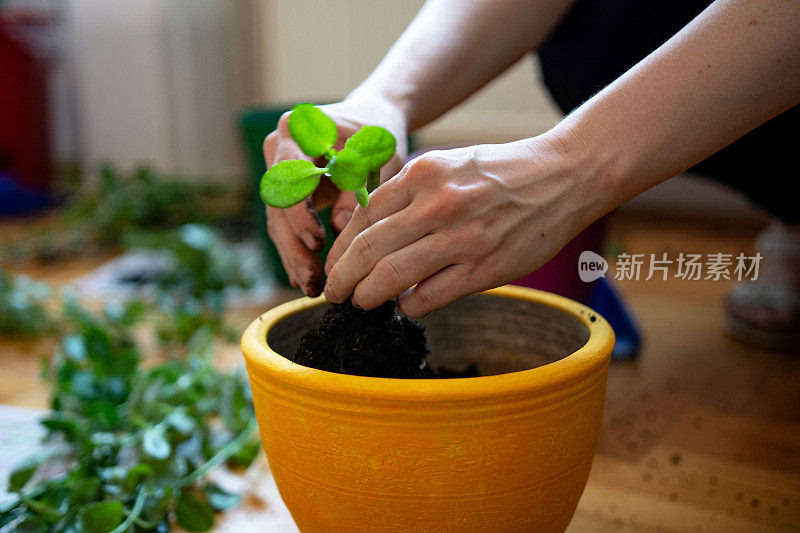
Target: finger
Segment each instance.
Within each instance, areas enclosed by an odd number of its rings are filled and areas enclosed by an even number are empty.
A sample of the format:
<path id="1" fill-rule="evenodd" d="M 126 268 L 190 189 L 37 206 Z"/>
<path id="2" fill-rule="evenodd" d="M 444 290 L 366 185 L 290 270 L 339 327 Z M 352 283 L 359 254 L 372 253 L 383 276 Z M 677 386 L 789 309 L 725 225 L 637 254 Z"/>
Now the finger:
<path id="1" fill-rule="evenodd" d="M 288 118 L 290 113 L 288 112 L 283 114 L 278 122 L 276 130 L 270 133 L 265 139 L 263 149 L 266 164 L 268 168 L 278 162 L 291 159 L 301 159 L 312 160 L 303 153 L 291 137 L 288 127 Z"/>
<path id="2" fill-rule="evenodd" d="M 346 300 L 353 292 L 358 283 L 369 274 L 381 259 L 423 238 L 428 232 L 430 221 L 420 217 L 413 209 L 406 209 L 379 221 L 356 236 L 329 272 L 325 288 L 325 294 L 329 301 L 336 303 Z"/>
<path id="3" fill-rule="evenodd" d="M 274 164 L 275 160 L 275 155 L 277 147 L 279 140 L 279 135 L 277 131 L 273 131 L 265 138 L 262 149 L 267 169 L 269 168 Z"/>
<path id="4" fill-rule="evenodd" d="M 291 242 L 288 246 L 284 241 L 284 237 L 280 235 L 279 229 L 285 228 L 285 223 L 280 221 L 285 217 L 283 210 L 266 206 L 267 220 L 267 227 L 270 238 L 278 250 L 280 259 L 292 287 L 298 288 L 299 284 L 294 274 L 294 262 L 290 252 L 291 248 Z"/>
<path id="5" fill-rule="evenodd" d="M 292 230 L 283 210 L 268 207 L 268 228 L 269 234 L 278 249 L 284 268 L 289 276 L 293 286 L 299 286 L 307 296 L 316 296 L 320 294 L 322 287 L 322 266 L 318 255 L 310 251 L 300 239 Z"/>
<path id="6" fill-rule="evenodd" d="M 332 228 L 337 234 L 343 230 L 350 220 L 357 205 L 355 195 L 349 191 L 342 191 L 338 196 L 332 207 L 330 220 Z"/>
<path id="7" fill-rule="evenodd" d="M 407 192 L 407 187 L 400 181 L 394 182 L 398 178 L 394 178 L 385 184 L 380 186 L 370 195 L 369 204 L 366 208 L 357 205 L 350 221 L 346 225 L 335 241 L 328 255 L 325 267 L 326 274 L 330 273 L 334 265 L 340 258 L 356 236 L 377 222 L 405 208 L 411 203 L 411 199 Z"/>
<path id="8" fill-rule="evenodd" d="M 317 213 L 313 208 L 311 198 L 307 199 L 293 206 L 283 210 L 293 233 L 299 237 L 310 252 L 318 252 L 323 248 L 325 241 L 325 229 Z"/>
<path id="9" fill-rule="evenodd" d="M 273 164 L 281 161 L 301 159 L 313 162 L 313 159 L 304 154 L 293 140 L 289 139 L 281 139 L 276 146 L 272 162 Z"/>
<path id="10" fill-rule="evenodd" d="M 447 246 L 446 238 L 437 233 L 425 237 L 403 248 L 380 259 L 370 273 L 358 283 L 353 293 L 352 301 L 355 306 L 367 310 L 372 309 L 402 293 L 415 284 L 432 276 L 452 263 L 456 259 L 457 251 L 453 246 Z"/>
<path id="11" fill-rule="evenodd" d="M 321 250 L 324 245 L 325 237 L 324 227 L 316 212 L 311 207 L 311 201 L 307 200 L 285 210 L 290 229 L 299 237 L 308 249 L 313 252 Z M 278 128 L 267 136 L 264 145 L 264 156 L 268 167 L 280 161 L 295 159 L 312 160 L 305 155 L 291 138 L 288 131 L 288 115 L 284 115 L 279 122 Z"/>
<path id="12" fill-rule="evenodd" d="M 402 311 L 411 318 L 421 318 L 433 311 L 440 309 L 458 299 L 478 291 L 480 287 L 472 283 L 472 276 L 469 268 L 462 264 L 456 264 L 447 267 L 439 272 L 417 284 L 398 297 L 397 302 Z"/>

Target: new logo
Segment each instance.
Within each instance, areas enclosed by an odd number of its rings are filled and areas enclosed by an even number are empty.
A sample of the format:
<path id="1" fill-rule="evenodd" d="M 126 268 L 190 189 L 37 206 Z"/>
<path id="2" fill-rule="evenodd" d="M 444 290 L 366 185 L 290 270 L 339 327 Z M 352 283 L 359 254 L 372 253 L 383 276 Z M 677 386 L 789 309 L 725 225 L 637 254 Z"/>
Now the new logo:
<path id="1" fill-rule="evenodd" d="M 591 251 L 584 251 L 579 255 L 578 270 L 580 279 L 584 282 L 591 282 L 605 276 L 605 274 L 608 270 L 608 263 L 603 257 L 596 253 Z"/>

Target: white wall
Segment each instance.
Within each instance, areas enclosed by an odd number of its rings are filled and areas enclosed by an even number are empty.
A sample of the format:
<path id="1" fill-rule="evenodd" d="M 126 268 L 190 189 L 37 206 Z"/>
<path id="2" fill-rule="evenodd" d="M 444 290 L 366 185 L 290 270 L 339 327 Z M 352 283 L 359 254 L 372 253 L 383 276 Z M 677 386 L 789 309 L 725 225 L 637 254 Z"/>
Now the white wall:
<path id="1" fill-rule="evenodd" d="M 91 169 L 100 161 L 109 160 L 125 169 L 145 161 L 161 170 L 197 175 L 227 176 L 241 169 L 233 121 L 242 93 L 236 89 L 237 62 L 235 14 L 249 2 L 222 2 L 211 0 L 67 0 L 70 53 L 78 97 L 79 121 L 83 162 Z"/>
<path id="2" fill-rule="evenodd" d="M 89 168 L 106 159 L 126 168 L 146 161 L 160 169 L 191 174 L 229 175 L 242 169 L 240 150 L 233 122 L 234 113 L 246 103 L 281 104 L 305 100 L 319 102 L 339 100 L 367 76 L 417 12 L 424 0 L 339 0 L 334 10 L 328 0 L 65 0 L 69 32 L 69 54 L 78 100 L 78 131 L 83 163 Z M 537 71 L 531 58 L 526 58 L 473 98 L 418 134 L 421 145 L 505 141 L 541 133 L 557 121 L 559 115 L 535 77 Z"/>
<path id="3" fill-rule="evenodd" d="M 329 0 L 258 0 L 259 52 L 264 64 L 259 89 L 260 100 L 266 103 L 282 103 L 302 101 L 322 102 L 338 100 L 347 94 L 369 74 L 422 6 L 424 0 L 340 0 L 332 10 Z M 423 145 L 473 142 L 499 142 L 531 136 L 546 130 L 561 117 L 536 77 L 533 59 L 527 57 L 470 100 L 420 132 L 419 139 Z"/>
<path id="4" fill-rule="evenodd" d="M 166 73 L 161 56 L 164 47 L 162 5 L 156 0 L 140 0 L 133 2 L 110 0 L 69 0 L 70 33 L 73 64 L 77 82 L 81 122 L 80 126 L 85 162 L 91 165 L 108 158 L 118 165 L 127 166 L 148 160 L 158 164 L 169 165 L 173 163 L 169 136 L 167 88 L 165 82 Z"/>

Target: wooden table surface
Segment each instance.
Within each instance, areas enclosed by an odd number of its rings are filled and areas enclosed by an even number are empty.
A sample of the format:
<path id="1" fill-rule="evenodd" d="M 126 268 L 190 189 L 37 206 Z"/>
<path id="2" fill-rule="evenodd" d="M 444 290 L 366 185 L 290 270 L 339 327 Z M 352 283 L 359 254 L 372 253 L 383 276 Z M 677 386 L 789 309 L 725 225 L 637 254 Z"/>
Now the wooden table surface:
<path id="1" fill-rule="evenodd" d="M 800 531 L 800 354 L 772 354 L 737 343 L 723 334 L 723 297 L 733 282 L 655 280 L 618 282 L 643 332 L 644 344 L 638 359 L 611 363 L 603 428 L 591 475 L 569 531 L 674 531 L 679 532 Z M 611 220 L 611 235 L 627 253 L 678 253 L 752 252 L 753 229 L 681 222 L 636 220 L 617 216 Z M 45 408 L 48 394 L 38 378 L 38 356 L 49 353 L 48 341 L 29 343 L 0 340 L 0 403 Z M 21 265 L 15 270 L 54 283 L 64 283 L 95 268 L 104 258 L 88 258 L 57 265 Z M 258 498 L 220 524 L 225 530 L 235 522 L 237 531 L 262 531 L 270 510 Z M 259 309 L 232 309 L 228 320 L 243 327 L 262 310 L 296 295 L 286 290 Z M 237 345 L 229 345 L 221 351 L 219 363 L 225 367 L 243 364 Z M 18 229 L 18 225 L 6 223 L 0 226 L 0 237 Z"/>

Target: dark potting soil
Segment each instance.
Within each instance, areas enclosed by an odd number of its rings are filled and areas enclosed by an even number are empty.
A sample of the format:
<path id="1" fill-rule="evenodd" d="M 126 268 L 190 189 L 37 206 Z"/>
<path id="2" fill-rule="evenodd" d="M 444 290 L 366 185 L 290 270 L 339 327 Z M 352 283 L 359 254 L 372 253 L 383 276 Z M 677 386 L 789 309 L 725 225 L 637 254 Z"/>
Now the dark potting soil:
<path id="1" fill-rule="evenodd" d="M 429 353 L 423 327 L 409 319 L 398 315 L 394 301 L 389 301 L 377 308 L 370 311 L 359 310 L 348 301 L 341 304 L 332 304 L 316 325 L 303 336 L 297 349 L 289 358 L 294 362 L 304 366 L 337 373 L 375 377 L 400 378 L 434 378 L 473 377 L 478 375 L 477 370 L 473 365 L 464 372 L 457 372 L 445 369 L 438 371 L 430 366 L 426 358 Z"/>

